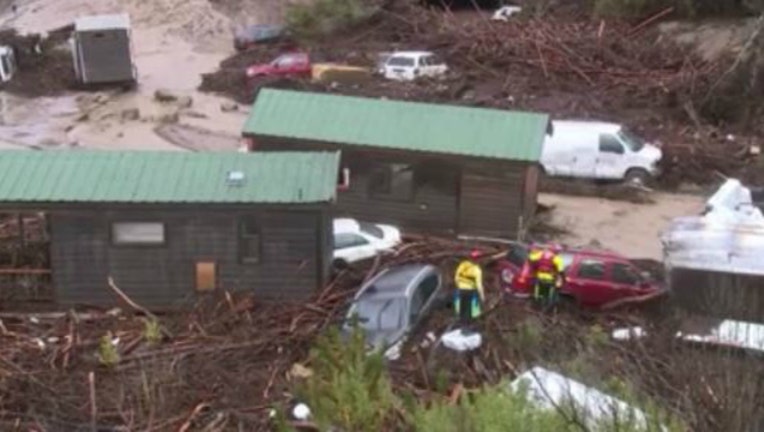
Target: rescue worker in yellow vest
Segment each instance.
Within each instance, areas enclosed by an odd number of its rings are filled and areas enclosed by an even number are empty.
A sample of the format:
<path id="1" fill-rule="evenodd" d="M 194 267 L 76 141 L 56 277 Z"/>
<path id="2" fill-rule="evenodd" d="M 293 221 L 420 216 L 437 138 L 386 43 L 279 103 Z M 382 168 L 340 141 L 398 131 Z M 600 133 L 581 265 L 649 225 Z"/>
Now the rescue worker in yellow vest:
<path id="1" fill-rule="evenodd" d="M 536 249 L 531 252 L 528 257 L 528 261 L 532 277 L 535 283 L 533 295 L 534 301 L 538 306 L 546 307 L 553 306 L 557 300 L 558 291 L 564 282 L 564 266 L 561 257 L 551 249 L 540 250 Z"/>
<path id="2" fill-rule="evenodd" d="M 484 300 L 484 293 L 482 271 L 480 265 L 476 263 L 477 259 L 483 254 L 477 250 L 473 250 L 458 266 L 455 273 L 455 281 L 456 289 L 454 301 L 454 307 L 457 315 L 462 321 L 467 323 L 479 317 L 481 313 L 481 305 Z"/>

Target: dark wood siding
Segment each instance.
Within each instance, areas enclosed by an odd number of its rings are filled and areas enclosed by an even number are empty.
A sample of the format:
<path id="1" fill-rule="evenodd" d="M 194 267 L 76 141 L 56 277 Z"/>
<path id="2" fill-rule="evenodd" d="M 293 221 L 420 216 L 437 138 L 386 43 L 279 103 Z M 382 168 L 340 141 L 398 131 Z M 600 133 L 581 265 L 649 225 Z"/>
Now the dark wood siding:
<path id="1" fill-rule="evenodd" d="M 93 31 L 79 32 L 76 37 L 83 60 L 84 70 L 87 83 L 102 83 L 128 81 L 132 80 L 133 66 L 130 53 L 129 33 L 125 30 L 115 29 L 116 30 Z"/>
<path id="2" fill-rule="evenodd" d="M 65 215 L 51 215 L 47 216 L 50 235 L 50 255 L 54 288 L 59 287 L 66 289 L 55 289 L 55 296 L 58 301 L 64 303 L 104 303 L 116 299 L 106 285 L 108 274 L 108 256 L 109 234 L 105 226 L 97 216 L 85 214 Z"/>
<path id="3" fill-rule="evenodd" d="M 270 138 L 256 138 L 255 151 L 298 150 L 342 150 L 341 167 L 351 169 L 350 189 L 339 191 L 335 208 L 335 215 L 339 217 L 348 216 L 370 222 L 392 224 L 409 230 L 445 234 L 455 234 L 457 229 L 460 164 L 445 158 L 417 153 L 366 150 L 328 143 L 296 141 Z M 372 197 L 369 192 L 369 183 L 371 172 L 375 167 L 387 163 L 404 163 L 414 165 L 414 193 L 412 198 L 406 201 Z"/>
<path id="4" fill-rule="evenodd" d="M 524 205 L 524 221 L 526 221 L 524 228 L 526 228 L 535 215 L 537 206 L 540 170 L 537 164 L 527 166 L 525 175 L 524 186 L 523 207 Z"/>
<path id="5" fill-rule="evenodd" d="M 449 235 L 464 234 L 516 237 L 520 219 L 535 209 L 536 189 L 529 184 L 528 194 L 525 190 L 528 164 L 524 163 L 404 151 L 386 150 L 312 141 L 282 139 L 271 137 L 250 137 L 253 151 L 302 150 L 342 150 L 342 167 L 351 169 L 351 181 L 349 189 L 339 191 L 335 211 L 337 216 L 348 216 L 371 222 L 394 224 L 408 231 Z M 415 190 L 412 199 L 404 201 L 378 198 L 370 195 L 369 186 L 370 175 L 375 166 L 384 163 L 405 163 L 415 166 Z M 473 181 L 462 182 L 463 174 L 473 180 L 482 177 L 478 184 Z"/>
<path id="6" fill-rule="evenodd" d="M 84 210 L 80 212 L 51 212 L 52 242 L 51 257 L 58 300 L 63 303 L 109 304 L 117 299 L 106 284 L 108 275 L 133 299 L 147 306 L 162 307 L 179 306 L 196 300 L 195 281 L 195 266 L 197 262 L 215 262 L 218 288 L 234 292 L 253 290 L 256 297 L 273 298 L 305 299 L 323 285 L 331 257 L 327 247 L 327 210 L 303 211 L 274 210 L 240 211 L 208 211 L 132 210 L 116 212 L 99 212 L 92 217 Z M 119 246 L 111 244 L 110 227 L 116 221 L 162 221 L 165 225 L 165 244 L 157 246 Z M 260 263 L 241 263 L 239 256 L 239 224 L 242 216 L 255 216 L 261 231 Z"/>
<path id="7" fill-rule="evenodd" d="M 338 192 L 338 201 L 335 209 L 337 216 L 350 216 L 371 222 L 391 224 L 421 232 L 454 233 L 457 215 L 459 167 L 441 161 L 423 158 L 411 157 L 405 159 L 381 156 L 374 156 L 361 152 L 343 152 L 342 167 L 351 169 L 351 181 L 349 189 Z M 373 197 L 370 193 L 370 176 L 375 167 L 385 163 L 410 163 L 413 167 L 414 190 L 411 199 L 403 200 Z"/>
<path id="8" fill-rule="evenodd" d="M 465 234 L 511 238 L 516 237 L 520 223 L 524 215 L 523 200 L 524 170 L 518 168 L 482 167 L 475 165 L 470 165 L 463 173 L 461 181 L 460 202 L 460 233 Z"/>

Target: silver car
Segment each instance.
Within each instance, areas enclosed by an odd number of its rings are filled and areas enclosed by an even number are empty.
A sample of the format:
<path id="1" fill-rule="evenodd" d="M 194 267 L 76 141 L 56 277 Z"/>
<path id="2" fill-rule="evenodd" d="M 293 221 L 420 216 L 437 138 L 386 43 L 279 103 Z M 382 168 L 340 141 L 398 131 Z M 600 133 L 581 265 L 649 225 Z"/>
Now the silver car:
<path id="1" fill-rule="evenodd" d="M 407 264 L 386 269 L 367 282 L 356 295 L 348 312 L 342 329 L 345 334 L 352 332 L 352 323 L 356 321 L 364 334 L 370 349 L 377 350 L 385 350 L 385 356 L 389 359 L 396 359 L 400 354 L 400 348 L 412 330 L 430 313 L 441 297 L 443 281 L 439 268 L 426 264 Z"/>

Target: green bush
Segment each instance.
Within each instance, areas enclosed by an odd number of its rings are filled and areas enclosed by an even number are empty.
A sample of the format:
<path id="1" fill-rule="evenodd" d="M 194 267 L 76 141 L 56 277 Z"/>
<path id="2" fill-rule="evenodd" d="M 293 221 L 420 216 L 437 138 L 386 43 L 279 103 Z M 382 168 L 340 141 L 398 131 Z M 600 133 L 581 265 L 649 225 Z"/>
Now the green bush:
<path id="1" fill-rule="evenodd" d="M 149 319 L 144 319 L 144 329 L 142 335 L 143 339 L 150 345 L 154 345 L 160 342 L 163 338 L 161 326 L 158 320 L 154 318 Z"/>
<path id="2" fill-rule="evenodd" d="M 579 408 L 572 402 L 562 403 L 558 409 L 543 409 L 532 403 L 525 389 L 515 392 L 508 391 L 506 383 L 498 387 L 481 390 L 467 396 L 457 405 L 450 405 L 445 402 L 438 402 L 427 408 L 419 407 L 413 414 L 414 431 L 473 432 L 525 431 L 532 432 L 572 432 L 582 430 L 582 425 L 591 425 L 584 418 Z M 648 418 L 646 427 L 638 427 L 634 418 L 606 418 L 586 430 L 594 432 L 607 432 L 617 430 L 621 432 L 644 432 L 662 430 L 661 423 L 667 432 L 684 431 L 681 425 L 658 415 L 658 410 L 651 407 L 646 412 Z"/>
<path id="3" fill-rule="evenodd" d="M 306 401 L 322 431 L 332 426 L 348 431 L 381 431 L 385 421 L 398 403 L 393 394 L 382 353 L 367 354 L 363 333 L 357 328 L 347 341 L 341 341 L 339 331 L 334 329 L 320 339 L 311 353 L 311 365 L 314 373 L 296 392 Z"/>
<path id="4" fill-rule="evenodd" d="M 308 39 L 335 32 L 353 25 L 370 16 L 372 10 L 361 0 L 318 0 L 308 4 L 293 4 L 288 7 L 285 19 L 287 27 L 298 39 Z"/>
<path id="5" fill-rule="evenodd" d="M 562 432 L 567 430 L 565 419 L 553 411 L 542 410 L 533 405 L 525 394 L 506 391 L 504 386 L 482 390 L 464 397 L 458 405 L 450 405 L 444 402 L 436 403 L 428 408 L 420 407 L 414 414 L 414 430 L 423 432 L 430 431 L 453 432 L 469 431 L 473 432 L 524 431 L 544 432 L 549 431 Z"/>
<path id="6" fill-rule="evenodd" d="M 97 356 L 100 363 L 105 366 L 110 367 L 116 366 L 120 360 L 120 356 L 116 347 L 112 341 L 113 337 L 110 331 L 107 334 L 101 337 L 99 341 Z"/>

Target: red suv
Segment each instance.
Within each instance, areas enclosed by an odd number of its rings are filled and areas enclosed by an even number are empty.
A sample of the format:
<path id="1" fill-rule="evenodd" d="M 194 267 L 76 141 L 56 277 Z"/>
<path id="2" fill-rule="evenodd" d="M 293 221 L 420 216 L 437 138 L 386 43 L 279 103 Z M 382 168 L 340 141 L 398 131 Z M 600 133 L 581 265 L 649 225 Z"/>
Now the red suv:
<path id="1" fill-rule="evenodd" d="M 596 307 L 624 298 L 639 296 L 656 292 L 661 287 L 641 271 L 625 257 L 609 252 L 573 249 L 563 249 L 558 251 L 565 267 L 566 282 L 560 294 L 572 297 L 581 305 Z M 504 290 L 518 297 L 528 297 L 533 287 L 526 261 L 530 246 L 519 244 L 512 244 L 505 258 L 498 262 L 502 283 Z"/>
<path id="2" fill-rule="evenodd" d="M 255 78 L 268 77 L 307 76 L 311 76 L 312 67 L 309 55 L 304 52 L 292 52 L 281 55 L 269 63 L 251 65 L 246 70 L 246 76 L 248 80 Z"/>

